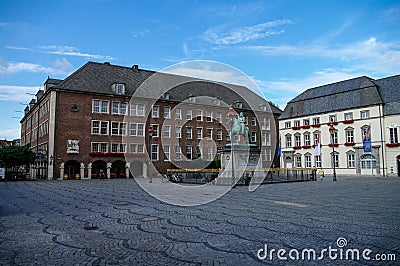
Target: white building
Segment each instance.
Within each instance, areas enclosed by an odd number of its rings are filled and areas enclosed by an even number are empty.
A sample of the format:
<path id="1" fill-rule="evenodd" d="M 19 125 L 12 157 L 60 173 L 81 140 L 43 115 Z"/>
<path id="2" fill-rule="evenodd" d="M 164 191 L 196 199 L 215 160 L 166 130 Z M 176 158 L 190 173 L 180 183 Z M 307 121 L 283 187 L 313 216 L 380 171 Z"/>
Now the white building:
<path id="1" fill-rule="evenodd" d="M 333 161 L 338 175 L 369 175 L 400 176 L 400 147 L 399 143 L 400 119 L 400 75 L 378 80 L 374 80 L 364 76 L 314 88 L 308 89 L 288 103 L 279 120 L 281 147 L 281 166 L 287 168 L 305 168 L 312 167 L 323 168 L 326 174 L 333 174 Z M 371 136 L 372 152 L 364 152 L 363 145 L 363 139 L 368 130 Z M 314 156 L 315 146 L 319 137 L 321 145 L 320 156 Z M 334 129 L 333 135 L 329 130 L 331 122 Z M 332 138 L 334 143 L 332 148 Z"/>

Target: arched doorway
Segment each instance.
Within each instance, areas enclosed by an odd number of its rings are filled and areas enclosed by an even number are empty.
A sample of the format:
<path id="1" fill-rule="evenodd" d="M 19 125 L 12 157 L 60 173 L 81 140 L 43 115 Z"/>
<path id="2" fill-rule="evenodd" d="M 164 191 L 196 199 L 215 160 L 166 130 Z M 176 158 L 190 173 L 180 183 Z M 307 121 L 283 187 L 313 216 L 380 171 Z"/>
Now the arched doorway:
<path id="1" fill-rule="evenodd" d="M 368 154 L 364 154 L 360 157 L 361 173 L 362 174 L 374 174 L 374 168 L 376 172 L 376 159 L 374 155 Z"/>
<path id="2" fill-rule="evenodd" d="M 68 179 L 75 179 L 76 175 L 80 174 L 80 164 L 78 161 L 74 160 L 70 160 L 65 163 L 64 171 L 64 175 L 67 175 L 68 177 Z"/>
<path id="3" fill-rule="evenodd" d="M 92 167 L 92 174 L 91 178 L 94 179 L 99 179 L 99 175 L 100 169 L 102 169 L 105 176 L 107 172 L 106 169 L 107 169 L 107 165 L 105 161 L 101 160 L 96 160 L 98 161 L 93 162 Z"/>
<path id="4" fill-rule="evenodd" d="M 112 163 L 111 172 L 111 178 L 126 178 L 125 172 L 126 174 L 125 167 L 125 162 L 121 160 L 118 160 Z"/>
<path id="5" fill-rule="evenodd" d="M 132 161 L 130 165 L 130 174 L 134 177 L 138 177 L 143 175 L 143 163 L 140 161 Z"/>
<path id="6" fill-rule="evenodd" d="M 397 174 L 399 178 L 400 176 L 400 156 L 399 154 L 396 158 L 397 166 Z"/>

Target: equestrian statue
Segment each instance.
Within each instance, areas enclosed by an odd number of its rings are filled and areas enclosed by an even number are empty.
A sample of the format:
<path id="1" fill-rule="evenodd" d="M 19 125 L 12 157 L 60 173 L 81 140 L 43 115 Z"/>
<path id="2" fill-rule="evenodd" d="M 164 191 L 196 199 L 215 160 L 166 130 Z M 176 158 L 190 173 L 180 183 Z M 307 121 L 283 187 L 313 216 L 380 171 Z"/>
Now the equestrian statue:
<path id="1" fill-rule="evenodd" d="M 232 128 L 232 132 L 231 134 L 233 138 L 234 135 L 238 136 L 240 135 L 244 136 L 244 143 L 247 144 L 249 143 L 250 136 L 250 132 L 249 128 L 246 124 L 246 119 L 243 113 L 244 112 L 240 112 L 239 118 L 234 117 L 234 122 Z M 233 143 L 234 138 L 233 140 L 232 138 L 232 142 Z"/>

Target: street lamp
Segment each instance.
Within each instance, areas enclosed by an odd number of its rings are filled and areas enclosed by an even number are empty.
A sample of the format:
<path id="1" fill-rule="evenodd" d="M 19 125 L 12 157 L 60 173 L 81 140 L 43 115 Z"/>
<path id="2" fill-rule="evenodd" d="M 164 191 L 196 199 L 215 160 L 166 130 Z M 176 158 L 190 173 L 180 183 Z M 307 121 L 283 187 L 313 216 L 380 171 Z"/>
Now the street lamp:
<path id="1" fill-rule="evenodd" d="M 336 176 L 335 158 L 335 154 L 334 145 L 335 147 L 334 138 L 335 128 L 333 127 L 333 123 L 329 123 L 328 125 L 330 126 L 329 129 L 329 131 L 331 135 L 331 143 L 333 151 L 332 154 L 333 173 L 333 181 L 337 181 Z"/>
<path id="2" fill-rule="evenodd" d="M 235 182 L 234 165 L 234 145 L 233 132 L 233 128 L 234 120 L 236 116 L 236 114 L 232 107 L 232 105 L 230 105 L 229 110 L 227 114 L 228 119 L 230 126 L 230 132 L 231 150 L 231 168 L 232 166 L 231 173 L 231 183 L 233 186 Z"/>
<path id="3" fill-rule="evenodd" d="M 151 168 L 152 164 L 151 166 L 152 156 L 152 141 L 153 131 L 153 127 L 150 125 L 148 129 L 149 141 L 149 166 L 148 171 L 149 179 L 149 183 L 152 183 Z"/>

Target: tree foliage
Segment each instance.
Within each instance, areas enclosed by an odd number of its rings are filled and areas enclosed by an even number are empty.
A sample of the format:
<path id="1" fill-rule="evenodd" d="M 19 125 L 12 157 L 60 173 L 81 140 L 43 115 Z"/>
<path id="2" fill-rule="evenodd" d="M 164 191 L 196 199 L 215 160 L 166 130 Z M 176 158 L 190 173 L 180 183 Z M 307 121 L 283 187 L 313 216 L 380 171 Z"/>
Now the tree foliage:
<path id="1" fill-rule="evenodd" d="M 36 158 L 36 157 L 35 153 L 28 148 L 28 146 L 5 146 L 7 147 L 0 148 L 0 166 L 8 168 L 17 166 L 26 165 L 34 162 Z"/>

